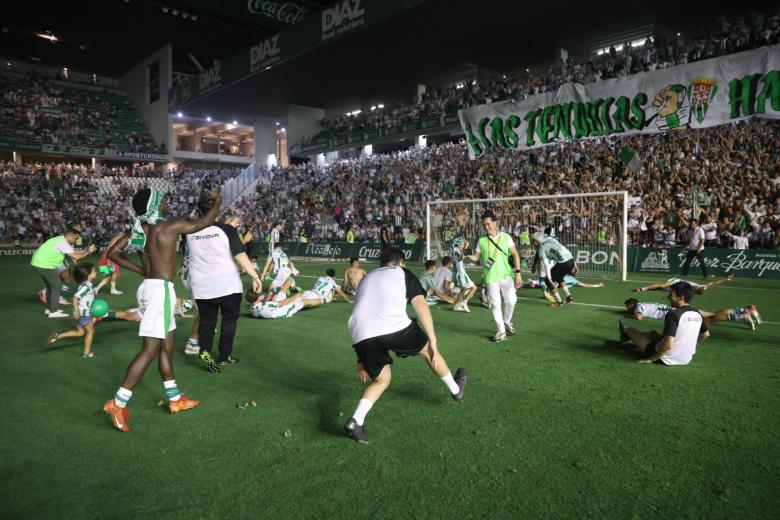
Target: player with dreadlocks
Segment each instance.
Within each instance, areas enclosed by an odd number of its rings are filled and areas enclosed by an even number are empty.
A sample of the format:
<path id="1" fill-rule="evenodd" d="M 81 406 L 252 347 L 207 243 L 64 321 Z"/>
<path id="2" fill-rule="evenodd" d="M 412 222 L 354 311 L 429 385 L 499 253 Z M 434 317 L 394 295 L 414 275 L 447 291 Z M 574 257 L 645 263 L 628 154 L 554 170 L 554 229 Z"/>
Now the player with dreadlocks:
<path id="1" fill-rule="evenodd" d="M 115 397 L 106 402 L 103 409 L 110 416 L 113 426 L 120 431 L 128 432 L 129 412 L 126 407 L 135 387 L 142 378 L 150 363 L 159 357 L 158 366 L 169 402 L 168 407 L 171 414 L 197 407 L 199 402 L 180 393 L 175 381 L 172 360 L 174 331 L 176 327 L 174 316 L 174 303 L 176 299 L 173 281 L 176 271 L 176 255 L 179 236 L 196 232 L 212 224 L 217 216 L 221 203 L 220 195 L 215 191 L 202 194 L 201 198 L 206 197 L 213 199 L 210 210 L 198 219 L 190 221 L 164 221 L 167 205 L 161 192 L 147 188 L 136 193 L 131 203 L 137 216 L 131 229 L 108 250 L 108 258 L 125 268 L 145 277 L 137 292 L 138 306 L 143 312 L 139 328 L 139 336 L 143 337 L 141 350 L 130 363 L 122 385 L 117 391 Z M 126 253 L 137 253 L 141 260 L 140 266 L 128 259 Z"/>

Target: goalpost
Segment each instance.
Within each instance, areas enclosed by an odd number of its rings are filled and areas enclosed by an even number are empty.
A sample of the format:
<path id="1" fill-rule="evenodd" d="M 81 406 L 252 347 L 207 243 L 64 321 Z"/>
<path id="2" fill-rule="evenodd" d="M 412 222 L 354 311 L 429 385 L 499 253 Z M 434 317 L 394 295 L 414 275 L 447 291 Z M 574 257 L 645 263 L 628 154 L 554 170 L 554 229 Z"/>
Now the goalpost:
<path id="1" fill-rule="evenodd" d="M 480 236 L 484 235 L 480 215 L 489 208 L 496 214 L 500 230 L 511 234 L 521 258 L 521 269 L 526 273 L 530 272 L 535 252 L 530 236 L 537 231 L 548 231 L 574 255 L 578 268 L 578 276 L 597 278 L 626 280 L 627 264 L 627 247 L 628 193 L 623 191 L 541 196 L 431 201 L 426 204 L 426 259 L 436 259 L 450 254 L 453 237 L 462 236 L 468 240 L 472 251 Z"/>

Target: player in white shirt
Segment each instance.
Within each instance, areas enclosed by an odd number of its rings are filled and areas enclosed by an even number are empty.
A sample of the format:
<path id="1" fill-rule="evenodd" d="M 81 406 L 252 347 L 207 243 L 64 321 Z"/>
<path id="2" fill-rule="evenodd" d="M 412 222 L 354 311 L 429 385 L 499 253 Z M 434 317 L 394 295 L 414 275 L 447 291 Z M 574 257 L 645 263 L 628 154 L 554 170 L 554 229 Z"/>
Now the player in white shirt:
<path id="1" fill-rule="evenodd" d="M 454 285 L 459 290 L 456 302 L 452 311 L 469 312 L 468 301 L 473 297 L 476 292 L 477 288 L 466 272 L 464 259 L 466 258 L 465 251 L 469 244 L 463 237 L 456 237 L 453 241 L 453 246 L 452 257 L 455 268 Z"/>
<path id="2" fill-rule="evenodd" d="M 529 280 L 524 286 L 524 288 L 539 288 L 543 293 L 544 298 L 548 300 L 551 304 L 556 302 L 555 298 L 553 297 L 544 281 L 540 279 L 541 280 Z M 592 284 L 583 282 L 571 275 L 566 275 L 563 280 L 567 287 L 598 288 L 604 287 L 604 283 Z"/>
<path id="3" fill-rule="evenodd" d="M 435 291 L 441 294 L 443 294 L 455 300 L 456 292 L 453 282 L 453 274 L 451 268 L 453 262 L 451 256 L 444 256 L 441 260 L 441 266 L 437 268 L 433 275 L 435 286 Z"/>
<path id="4" fill-rule="evenodd" d="M 274 249 L 281 239 L 281 235 L 282 223 L 277 221 L 272 226 L 270 233 L 268 244 L 268 254 L 270 257 Z"/>
<path id="5" fill-rule="evenodd" d="M 757 308 L 755 305 L 750 304 L 742 307 L 728 308 L 712 312 L 699 309 L 699 311 L 705 322 L 709 325 L 722 321 L 745 321 L 754 331 L 757 324 L 761 324 L 761 318 Z M 645 318 L 654 319 L 664 319 L 667 314 L 675 309 L 671 306 L 654 302 L 640 302 L 634 298 L 630 298 L 624 302 L 628 316 L 640 321 Z"/>
<path id="6" fill-rule="evenodd" d="M 697 342 L 710 336 L 708 327 L 703 317 L 699 311 L 689 306 L 696 293 L 688 283 L 678 282 L 671 287 L 668 297 L 673 309 L 665 314 L 663 334 L 656 331 L 642 332 L 634 328 L 628 328 L 623 320 L 619 320 L 620 343 L 632 341 L 641 354 L 640 364 L 657 363 L 665 365 L 687 365 L 695 355 Z"/>
<path id="7" fill-rule="evenodd" d="M 540 272 L 544 273 L 543 277 L 555 301 L 554 305 L 561 306 L 563 303 L 557 289 L 562 290 L 566 296 L 566 303 L 572 303 L 573 299 L 564 280 L 565 275 L 576 275 L 577 267 L 572 253 L 552 236 L 546 236 L 544 232 L 539 231 L 533 234 L 533 244 L 537 249 L 537 260 L 540 265 Z"/>
<path id="8" fill-rule="evenodd" d="M 299 311 L 304 308 L 305 304 L 301 293 L 297 293 L 288 298 L 283 292 L 278 292 L 271 301 L 266 301 L 263 295 L 259 295 L 252 290 L 248 290 L 245 296 L 250 305 L 250 311 L 253 317 L 266 319 L 287 318 L 294 316 Z"/>
<path id="9" fill-rule="evenodd" d="M 734 278 L 734 274 L 732 273 L 718 280 L 714 280 L 701 284 L 680 278 L 677 277 L 671 278 L 663 282 L 642 287 L 635 288 L 633 292 L 644 292 L 654 290 L 661 290 L 667 292 L 669 292 L 672 285 L 678 282 L 685 282 L 691 285 L 696 293 L 697 294 L 702 294 L 709 288 L 722 284 L 731 280 Z"/>
<path id="10" fill-rule="evenodd" d="M 315 306 L 332 301 L 334 292 L 340 296 L 346 303 L 353 303 L 341 288 L 335 280 L 336 271 L 331 268 L 326 270 L 325 276 L 318 278 L 313 288 L 304 292 L 302 297 L 308 302 L 312 302 L 312 304 L 306 306 Z"/>
<path id="11" fill-rule="evenodd" d="M 282 249 L 281 244 L 277 242 L 274 247 L 265 264 L 260 278 L 264 280 L 267 274 L 271 273 L 275 276 L 269 287 L 268 299 L 273 295 L 271 290 L 281 288 L 290 276 L 297 276 L 299 272 L 293 263 Z"/>
<path id="12" fill-rule="evenodd" d="M 352 439 L 361 443 L 366 443 L 363 427 L 366 416 L 390 384 L 392 359 L 388 353 L 392 351 L 399 357 L 421 357 L 446 386 L 453 399 L 459 401 L 463 399 L 467 376 L 465 369 L 460 368 L 452 375 L 444 358 L 437 348 L 437 341 L 430 309 L 425 299 L 426 293 L 416 276 L 405 268 L 404 255 L 399 248 L 385 248 L 380 255 L 380 267 L 367 275 L 358 287 L 355 306 L 348 322 L 353 348 L 357 356 L 357 375 L 360 381 L 367 384 L 355 411 L 344 426 L 345 433 Z M 412 305 L 419 321 L 412 321 L 407 314 L 407 304 Z"/>

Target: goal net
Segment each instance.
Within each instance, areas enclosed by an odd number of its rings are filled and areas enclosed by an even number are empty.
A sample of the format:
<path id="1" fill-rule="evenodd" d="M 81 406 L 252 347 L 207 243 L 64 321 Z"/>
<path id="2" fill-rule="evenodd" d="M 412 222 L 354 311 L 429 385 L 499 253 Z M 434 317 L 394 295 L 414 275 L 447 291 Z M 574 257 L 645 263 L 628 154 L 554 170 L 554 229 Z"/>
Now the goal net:
<path id="1" fill-rule="evenodd" d="M 453 237 L 461 236 L 467 239 L 472 251 L 480 235 L 484 235 L 481 219 L 483 211 L 492 210 L 496 215 L 500 230 L 509 233 L 515 242 L 521 261 L 521 268 L 524 273 L 530 273 L 535 253 L 531 237 L 537 230 L 553 236 L 573 253 L 578 269 L 578 277 L 626 280 L 627 238 L 626 228 L 628 205 L 627 191 L 613 192 L 527 197 L 435 201 L 427 203 L 426 214 L 426 255 L 428 259 L 436 259 L 451 254 Z"/>

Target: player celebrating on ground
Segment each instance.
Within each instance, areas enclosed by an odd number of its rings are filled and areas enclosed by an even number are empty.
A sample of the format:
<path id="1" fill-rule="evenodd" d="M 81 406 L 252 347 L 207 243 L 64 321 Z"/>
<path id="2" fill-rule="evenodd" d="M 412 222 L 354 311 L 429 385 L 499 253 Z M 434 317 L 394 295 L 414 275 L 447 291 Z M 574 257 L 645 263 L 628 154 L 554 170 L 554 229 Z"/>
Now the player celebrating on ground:
<path id="1" fill-rule="evenodd" d="M 221 203 L 220 196 L 216 191 L 201 195 L 213 198 L 211 209 L 197 220 L 163 222 L 167 206 L 160 192 L 148 188 L 138 191 L 133 198 L 133 208 L 137 216 L 132 229 L 109 250 L 108 257 L 123 267 L 141 275 L 144 279 L 137 292 L 139 307 L 144 310 L 138 331 L 143 340 L 141 350 L 130 363 L 124 380 L 113 399 L 106 402 L 103 409 L 108 413 L 115 428 L 128 433 L 129 412 L 126 407 L 134 389 L 153 360 L 159 357 L 158 365 L 169 404 L 169 412 L 175 413 L 199 406 L 199 402 L 180 393 L 175 381 L 172 359 L 174 344 L 175 319 L 173 313 L 173 304 L 176 300 L 173 281 L 176 271 L 176 253 L 179 236 L 196 232 L 212 224 L 217 216 Z M 143 263 L 139 266 L 128 259 L 123 251 L 137 252 Z"/>
<path id="2" fill-rule="evenodd" d="M 465 250 L 469 244 L 463 237 L 456 237 L 453 241 L 453 246 L 452 257 L 455 267 L 454 284 L 459 290 L 456 302 L 453 308 L 454 311 L 469 312 L 468 301 L 473 297 L 476 292 L 477 288 L 466 272 L 465 265 Z"/>
<path id="3" fill-rule="evenodd" d="M 367 273 L 364 269 L 360 267 L 359 259 L 354 257 L 350 259 L 350 267 L 345 270 L 343 288 L 344 292 L 352 295 L 356 294 L 357 289 L 360 282 Z"/>
<path id="4" fill-rule="evenodd" d="M 326 270 L 325 276 L 318 278 L 312 290 L 308 290 L 303 293 L 303 299 L 313 303 L 318 301 L 321 303 L 306 306 L 314 306 L 329 302 L 332 300 L 334 292 L 338 294 L 346 303 L 353 303 L 337 284 L 334 278 L 336 273 L 334 269 L 330 268 Z"/>
<path id="5" fill-rule="evenodd" d="M 645 333 L 633 328 L 627 328 L 623 320 L 619 320 L 620 343 L 632 341 L 643 356 L 638 363 L 657 363 L 667 365 L 687 365 L 695 354 L 698 341 L 710 337 L 708 327 L 699 311 L 689 306 L 695 294 L 692 287 L 684 282 L 678 282 L 672 286 L 668 296 L 673 310 L 665 314 L 663 334 L 653 331 Z"/>
<path id="6" fill-rule="evenodd" d="M 281 243 L 277 242 L 274 247 L 264 266 L 260 279 L 263 280 L 268 273 L 272 272 L 275 278 L 270 284 L 267 298 L 270 299 L 273 295 L 273 289 L 277 289 L 282 287 L 290 276 L 298 275 L 299 272 L 292 261 L 288 257 L 281 247 Z"/>
<path id="7" fill-rule="evenodd" d="M 708 325 L 722 321 L 745 321 L 754 331 L 756 323 L 761 324 L 761 319 L 756 306 L 751 304 L 743 307 L 729 308 L 713 312 L 702 310 L 698 310 Z M 634 298 L 630 298 L 624 302 L 628 316 L 640 321 L 645 318 L 656 319 L 664 319 L 667 313 L 673 310 L 671 306 L 653 302 L 640 302 Z"/>
<path id="8" fill-rule="evenodd" d="M 571 275 L 565 275 L 564 280 L 567 287 L 598 288 L 604 287 L 604 283 L 592 284 L 583 282 Z M 556 303 L 555 299 L 549 291 L 546 283 L 542 280 L 530 280 L 527 284 L 528 288 L 538 288 L 542 290 L 544 298 L 548 300 L 551 303 Z"/>
<path id="9" fill-rule="evenodd" d="M 357 375 L 362 383 L 372 380 L 365 389 L 354 413 L 344 426 L 345 433 L 356 442 L 366 443 L 363 428 L 365 417 L 390 384 L 392 359 L 389 355 L 390 349 L 400 357 L 420 356 L 446 385 L 454 400 L 459 401 L 463 399 L 467 376 L 465 369 L 459 368 L 453 378 L 445 360 L 439 352 L 431 312 L 425 300 L 425 292 L 414 274 L 405 268 L 403 252 L 397 248 L 388 248 L 382 251 L 380 258 L 380 268 L 373 271 L 364 278 L 358 291 L 356 304 L 348 323 L 354 349 L 357 355 Z M 409 318 L 406 312 L 407 303 L 411 303 L 420 323 Z"/>
<path id="10" fill-rule="evenodd" d="M 705 290 L 711 287 L 717 286 L 734 279 L 734 274 L 731 273 L 720 279 L 707 282 L 702 284 L 679 278 L 671 278 L 664 282 L 653 284 L 647 286 L 635 288 L 634 291 L 639 293 L 654 290 L 661 290 L 666 292 L 670 291 L 671 286 L 679 282 L 687 283 L 692 286 L 697 295 L 703 294 Z"/>
<path id="11" fill-rule="evenodd" d="M 545 274 L 544 278 L 551 293 L 555 300 L 553 305 L 561 306 L 563 303 L 557 289 L 560 288 L 566 296 L 566 303 L 572 303 L 573 299 L 563 278 L 568 274 L 576 275 L 576 265 L 573 256 L 569 250 L 558 242 L 555 238 L 550 236 L 546 237 L 543 232 L 536 232 L 533 236 L 534 245 L 537 249 L 537 258 Z"/>
<path id="12" fill-rule="evenodd" d="M 425 263 L 425 270 L 418 275 L 418 278 L 423 288 L 426 292 L 426 299 L 429 305 L 434 305 L 441 301 L 451 304 L 455 303 L 451 297 L 441 292 L 436 289 L 436 283 L 434 278 L 434 274 L 436 270 L 436 262 L 433 260 L 427 260 Z"/>

